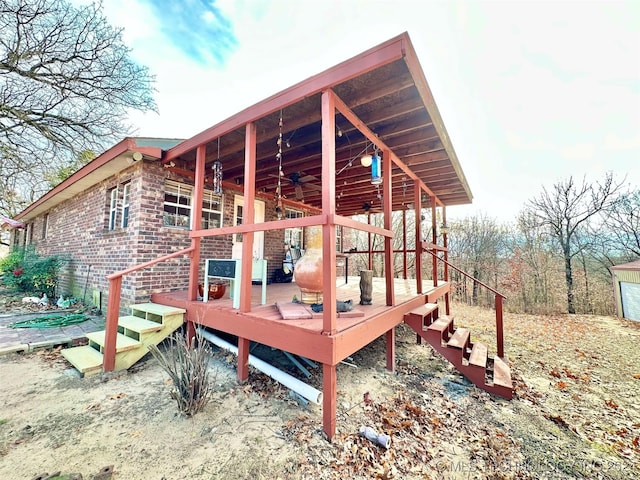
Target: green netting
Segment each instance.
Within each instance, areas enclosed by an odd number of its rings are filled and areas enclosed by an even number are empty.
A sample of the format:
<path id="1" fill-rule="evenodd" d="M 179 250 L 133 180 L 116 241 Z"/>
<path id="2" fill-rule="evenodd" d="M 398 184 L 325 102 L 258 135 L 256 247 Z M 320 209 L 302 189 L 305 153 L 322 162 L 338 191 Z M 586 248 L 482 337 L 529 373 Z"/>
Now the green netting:
<path id="1" fill-rule="evenodd" d="M 9 328 L 49 328 L 62 327 L 81 323 L 89 319 L 85 314 L 70 313 L 72 314 L 60 315 L 50 315 L 38 317 L 31 319 L 13 323 L 8 325 Z"/>

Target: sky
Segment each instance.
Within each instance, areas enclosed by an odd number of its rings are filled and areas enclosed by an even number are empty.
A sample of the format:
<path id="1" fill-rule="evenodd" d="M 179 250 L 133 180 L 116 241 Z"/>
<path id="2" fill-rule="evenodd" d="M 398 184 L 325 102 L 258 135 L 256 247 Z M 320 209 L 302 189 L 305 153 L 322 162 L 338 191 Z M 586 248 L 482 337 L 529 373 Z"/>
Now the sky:
<path id="1" fill-rule="evenodd" d="M 450 220 L 480 213 L 501 221 L 513 220 L 525 203 L 556 183 L 570 177 L 595 183 L 609 171 L 636 190 L 640 188 L 640 1 L 537 1 L 321 0 L 104 0 L 105 14 L 112 25 L 123 28 L 123 37 L 135 61 L 148 67 L 156 79 L 158 114 L 133 113 L 130 119 L 138 136 L 188 138 L 265 98 L 405 31 L 409 34 L 474 197 L 473 206 L 451 206 L 447 211 Z"/>

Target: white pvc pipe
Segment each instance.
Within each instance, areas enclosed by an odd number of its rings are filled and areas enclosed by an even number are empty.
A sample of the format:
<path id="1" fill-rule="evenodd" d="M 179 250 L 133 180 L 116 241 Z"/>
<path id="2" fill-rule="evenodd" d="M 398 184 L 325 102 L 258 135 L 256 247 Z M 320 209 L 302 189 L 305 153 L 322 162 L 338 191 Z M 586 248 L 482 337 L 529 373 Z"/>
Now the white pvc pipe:
<path id="1" fill-rule="evenodd" d="M 290 375 L 276 368 L 270 364 L 252 355 L 249 355 L 249 364 L 300 395 L 306 399 L 316 404 L 322 403 L 322 392 Z M 238 348 L 215 335 L 199 327 L 197 330 L 201 336 L 212 343 L 233 353 L 238 356 Z"/>

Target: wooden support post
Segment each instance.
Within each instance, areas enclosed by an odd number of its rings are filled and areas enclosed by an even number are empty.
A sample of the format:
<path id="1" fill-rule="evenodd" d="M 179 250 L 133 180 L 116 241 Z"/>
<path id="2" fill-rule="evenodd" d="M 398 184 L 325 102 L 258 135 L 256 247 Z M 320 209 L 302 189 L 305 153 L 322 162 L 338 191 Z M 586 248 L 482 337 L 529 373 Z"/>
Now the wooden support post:
<path id="1" fill-rule="evenodd" d="M 368 232 L 368 268 L 369 270 L 373 270 L 373 263 L 372 244 L 372 236 L 371 232 Z M 371 224 L 371 213 L 367 212 L 367 221 L 370 226 Z"/>
<path id="2" fill-rule="evenodd" d="M 395 372 L 395 328 L 392 328 L 386 332 L 386 368 L 390 371 Z"/>
<path id="3" fill-rule="evenodd" d="M 193 205 L 193 223 L 192 227 L 195 232 L 202 229 L 202 209 L 205 178 L 206 145 L 199 145 L 196 150 L 195 182 Z M 197 299 L 197 295 L 200 261 L 200 253 L 201 237 L 191 237 L 191 244 L 194 249 L 190 256 L 188 300 L 193 301 Z M 190 342 L 189 337 L 186 341 Z"/>
<path id="4" fill-rule="evenodd" d="M 323 364 L 323 430 L 329 441 L 331 441 L 335 435 L 336 431 L 337 403 L 337 371 L 335 365 Z"/>
<path id="5" fill-rule="evenodd" d="M 321 105 L 322 121 L 321 129 L 322 135 L 322 212 L 326 218 L 333 218 L 336 212 L 335 191 L 335 97 L 331 90 L 322 92 L 322 101 Z M 323 335 L 334 335 L 337 331 L 337 316 L 335 307 L 337 298 L 336 289 L 336 273 L 335 269 L 336 247 L 336 227 L 332 220 L 322 226 L 323 281 L 323 304 L 332 307 L 323 309 Z"/>
<path id="6" fill-rule="evenodd" d="M 186 341 L 188 346 L 191 347 L 193 346 L 193 341 L 195 337 L 196 333 L 195 326 L 194 322 L 190 321 L 186 321 Z"/>
<path id="7" fill-rule="evenodd" d="M 384 149 L 382 158 L 383 166 L 383 192 L 384 228 L 391 231 L 393 230 L 392 219 L 393 212 L 392 211 L 392 171 L 391 152 Z M 386 289 L 386 306 L 395 306 L 394 281 L 395 273 L 393 259 L 393 237 L 384 236 L 384 247 L 385 251 L 384 256 Z"/>
<path id="8" fill-rule="evenodd" d="M 422 278 L 422 245 L 421 222 L 421 211 L 422 207 L 421 200 L 421 192 L 419 180 L 414 180 L 414 197 L 415 219 L 415 269 L 417 294 L 423 293 Z"/>
<path id="9" fill-rule="evenodd" d="M 496 324 L 497 346 L 497 356 L 504 359 L 504 351 L 503 328 L 503 297 L 497 293 L 495 296 Z"/>
<path id="10" fill-rule="evenodd" d="M 402 217 L 403 239 L 403 279 L 407 280 L 407 238 L 406 209 L 402 211 Z"/>
<path id="11" fill-rule="evenodd" d="M 448 232 L 443 232 L 443 244 L 444 250 L 443 257 L 445 261 L 444 264 L 444 280 L 449 283 L 448 257 Z M 445 295 L 445 311 L 446 315 L 450 315 L 450 290 Z M 446 207 L 444 206 L 442 207 L 443 217 L 443 224 L 447 225 Z"/>
<path id="12" fill-rule="evenodd" d="M 244 215 L 243 222 L 246 224 L 255 224 L 255 188 L 256 166 L 256 140 L 257 136 L 255 123 L 247 123 L 245 131 L 245 155 L 244 178 Z M 242 251 L 240 297 L 239 310 L 242 312 L 251 312 L 252 274 L 254 232 L 243 233 Z"/>
<path id="13" fill-rule="evenodd" d="M 248 378 L 248 369 L 249 359 L 250 343 L 249 339 L 239 337 L 238 340 L 237 373 L 237 377 L 239 382 L 245 382 Z"/>
<path id="14" fill-rule="evenodd" d="M 109 280 L 109 293 L 105 331 L 105 341 L 103 353 L 103 371 L 108 372 L 113 371 L 115 367 L 116 344 L 117 340 L 119 312 L 122 279 L 122 275 Z"/>
<path id="15" fill-rule="evenodd" d="M 432 230 L 432 241 L 433 245 L 437 245 L 437 230 L 436 220 L 437 222 L 436 212 L 437 206 L 436 201 L 436 197 L 432 195 L 430 198 L 431 202 Z M 432 267 L 433 285 L 434 287 L 438 286 L 438 261 L 435 256 L 431 256 L 432 260 Z"/>

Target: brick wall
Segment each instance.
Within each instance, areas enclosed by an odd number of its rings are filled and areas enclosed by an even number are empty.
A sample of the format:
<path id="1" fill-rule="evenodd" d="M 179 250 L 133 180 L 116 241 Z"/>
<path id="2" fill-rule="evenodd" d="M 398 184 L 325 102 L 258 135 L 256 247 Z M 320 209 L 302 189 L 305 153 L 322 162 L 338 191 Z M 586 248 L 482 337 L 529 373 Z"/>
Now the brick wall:
<path id="1" fill-rule="evenodd" d="M 91 302 L 94 292 L 102 296 L 101 307 L 106 309 L 108 293 L 107 275 L 188 247 L 191 243 L 188 230 L 163 226 L 164 181 L 168 179 L 191 185 L 193 181 L 178 176 L 166 170 L 157 162 L 140 162 L 62 203 L 48 211 L 48 225 L 46 238 L 42 237 L 45 214 L 30 222 L 32 242 L 41 255 L 66 255 L 71 259 L 62 272 L 57 293 Z M 125 308 L 131 303 L 147 301 L 153 291 L 184 290 L 188 287 L 189 257 L 179 257 L 124 277 L 122 286 L 121 305 Z M 110 190 L 127 182 L 131 184 L 128 228 L 121 228 L 121 210 L 119 207 L 115 230 L 109 230 Z M 265 231 L 264 256 L 268 262 L 268 278 L 281 266 L 284 255 L 284 231 Z M 203 238 L 201 243 L 200 282 L 205 263 L 206 258 L 231 258 L 232 244 L 231 235 Z M 224 192 L 223 221 L 225 226 L 233 225 L 234 190 Z M 265 221 L 276 219 L 274 202 L 267 199 L 265 207 Z"/>

